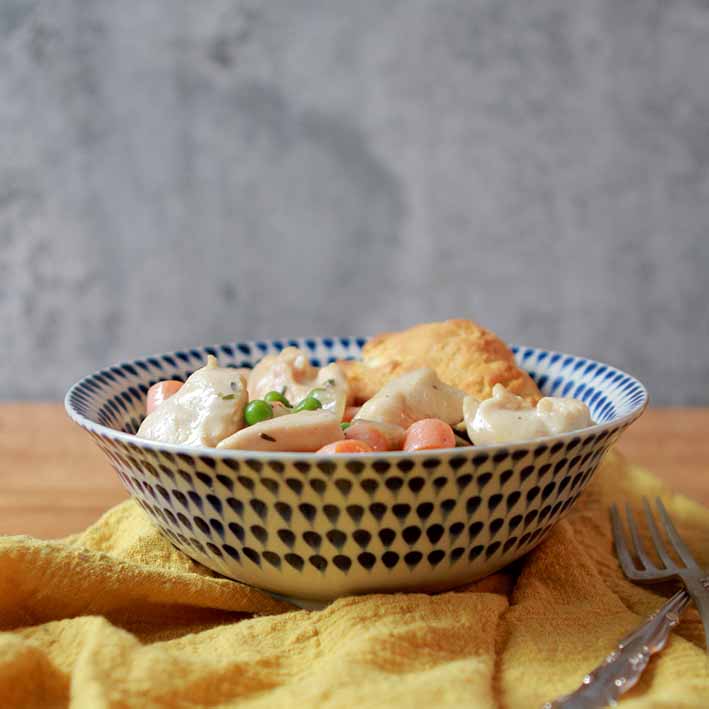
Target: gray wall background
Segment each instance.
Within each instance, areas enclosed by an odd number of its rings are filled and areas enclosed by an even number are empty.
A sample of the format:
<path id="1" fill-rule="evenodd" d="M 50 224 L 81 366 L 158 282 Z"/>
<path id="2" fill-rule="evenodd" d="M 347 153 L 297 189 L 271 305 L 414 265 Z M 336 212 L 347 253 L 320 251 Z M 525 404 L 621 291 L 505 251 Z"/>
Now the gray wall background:
<path id="1" fill-rule="evenodd" d="M 454 315 L 475 317 L 509 340 L 586 354 L 624 367 L 646 381 L 657 404 L 709 404 L 709 4 L 704 0 L 519 0 L 297 1 L 175 0 L 0 0 L 0 398 L 57 398 L 80 375 L 122 358 L 190 345 L 252 337 L 366 333 Z"/>

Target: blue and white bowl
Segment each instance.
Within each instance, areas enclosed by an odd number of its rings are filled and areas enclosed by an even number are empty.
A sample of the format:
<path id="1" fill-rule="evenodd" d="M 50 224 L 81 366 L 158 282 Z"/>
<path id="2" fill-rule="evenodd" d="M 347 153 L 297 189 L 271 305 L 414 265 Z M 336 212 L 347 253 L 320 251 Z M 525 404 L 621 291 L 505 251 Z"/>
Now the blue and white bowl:
<path id="1" fill-rule="evenodd" d="M 148 387 L 160 379 L 184 379 L 214 354 L 223 366 L 250 367 L 264 355 L 292 345 L 308 350 L 315 365 L 359 355 L 364 338 L 308 338 L 299 340 L 236 343 L 147 357 L 104 369 L 79 381 L 68 392 L 65 403 L 69 415 L 95 439 L 132 495 L 171 542 L 189 556 L 221 574 L 306 604 L 364 592 L 417 590 L 438 591 L 458 586 L 496 571 L 534 548 L 580 496 L 606 451 L 645 408 L 648 394 L 642 384 L 626 373 L 596 361 L 535 348 L 513 347 L 518 364 L 529 372 L 545 395 L 573 396 L 589 404 L 595 425 L 580 431 L 512 444 L 407 453 L 395 452 L 324 457 L 312 454 L 235 451 L 161 444 L 134 437 L 142 419 Z"/>

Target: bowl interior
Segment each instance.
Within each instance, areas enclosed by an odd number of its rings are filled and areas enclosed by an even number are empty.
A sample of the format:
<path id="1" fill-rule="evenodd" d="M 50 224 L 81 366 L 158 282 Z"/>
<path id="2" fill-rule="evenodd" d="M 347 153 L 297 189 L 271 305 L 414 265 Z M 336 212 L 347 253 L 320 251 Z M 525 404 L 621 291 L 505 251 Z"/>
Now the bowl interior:
<path id="1" fill-rule="evenodd" d="M 71 388 L 66 397 L 68 413 L 85 428 L 135 434 L 143 418 L 147 389 L 161 379 L 177 379 L 183 381 L 194 371 L 204 365 L 207 354 L 215 355 L 223 366 L 251 368 L 263 355 L 279 352 L 287 346 L 299 347 L 308 352 L 313 365 L 321 366 L 339 359 L 358 357 L 367 338 L 331 337 L 264 341 L 250 341 L 203 347 L 146 357 L 108 367 L 81 380 Z M 647 403 L 647 392 L 640 382 L 628 374 L 609 365 L 585 358 L 537 348 L 512 345 L 519 366 L 527 371 L 545 395 L 570 396 L 584 401 L 589 407 L 594 424 L 607 424 L 638 415 Z"/>

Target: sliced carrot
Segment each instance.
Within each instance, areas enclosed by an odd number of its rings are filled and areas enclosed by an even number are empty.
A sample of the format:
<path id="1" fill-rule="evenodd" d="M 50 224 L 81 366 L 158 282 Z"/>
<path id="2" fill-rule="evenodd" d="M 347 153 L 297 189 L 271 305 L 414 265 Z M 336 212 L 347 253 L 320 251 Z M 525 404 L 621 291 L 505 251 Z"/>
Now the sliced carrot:
<path id="1" fill-rule="evenodd" d="M 344 411 L 343 420 L 345 422 L 351 422 L 358 412 L 361 407 L 357 406 L 347 406 Z"/>
<path id="2" fill-rule="evenodd" d="M 410 425 L 407 430 L 404 442 L 403 450 L 408 451 L 412 451 L 455 447 L 455 437 L 451 426 L 439 419 L 432 418 L 430 419 L 422 419 Z"/>
<path id="3" fill-rule="evenodd" d="M 367 443 L 363 441 L 351 439 L 332 442 L 319 449 L 317 453 L 322 454 L 345 453 L 350 453 L 354 454 L 359 453 L 366 453 L 373 452 L 372 447 Z"/>
<path id="4" fill-rule="evenodd" d="M 389 442 L 386 436 L 373 424 L 362 421 L 354 421 L 345 431 L 345 438 L 353 440 L 364 441 L 375 451 L 385 451 L 389 450 Z"/>
<path id="5" fill-rule="evenodd" d="M 176 393 L 182 386 L 182 382 L 175 380 L 163 380 L 151 386 L 147 392 L 146 409 L 148 414 L 167 399 Z"/>

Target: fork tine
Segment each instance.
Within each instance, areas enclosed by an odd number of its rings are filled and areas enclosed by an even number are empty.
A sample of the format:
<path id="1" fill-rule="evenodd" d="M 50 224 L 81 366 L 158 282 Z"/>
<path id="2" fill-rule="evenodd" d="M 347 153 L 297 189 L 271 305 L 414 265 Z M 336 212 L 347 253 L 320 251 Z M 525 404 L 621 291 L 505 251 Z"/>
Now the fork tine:
<path id="1" fill-rule="evenodd" d="M 646 570 L 654 571 L 658 570 L 655 565 L 646 553 L 639 535 L 630 504 L 626 502 L 626 514 L 627 522 L 635 548 L 636 555 Z"/>
<path id="2" fill-rule="evenodd" d="M 647 498 L 643 497 L 642 501 L 645 513 L 647 523 L 656 551 L 664 564 L 666 569 L 673 569 L 677 567 L 676 563 L 668 553 L 665 545 L 662 539 L 656 524 L 649 504 Z"/>
<path id="3" fill-rule="evenodd" d="M 697 569 L 699 568 L 696 562 L 692 556 L 689 550 L 681 539 L 672 522 L 659 496 L 656 500 L 656 504 L 667 535 L 674 547 L 677 553 L 684 562 L 688 568 Z"/>
<path id="4" fill-rule="evenodd" d="M 626 539 L 623 531 L 621 519 L 616 505 L 612 504 L 610 509 L 611 515 L 613 537 L 617 555 L 625 575 L 631 578 L 637 576 L 637 570 L 627 545 Z"/>

